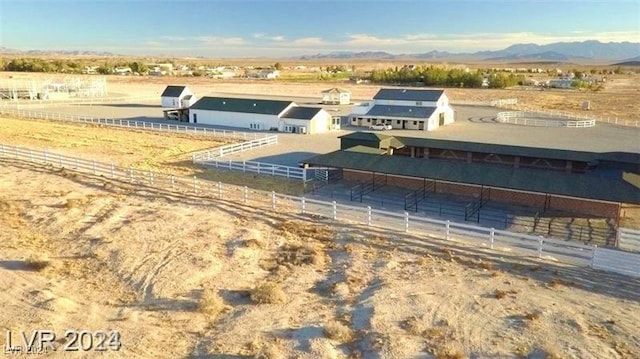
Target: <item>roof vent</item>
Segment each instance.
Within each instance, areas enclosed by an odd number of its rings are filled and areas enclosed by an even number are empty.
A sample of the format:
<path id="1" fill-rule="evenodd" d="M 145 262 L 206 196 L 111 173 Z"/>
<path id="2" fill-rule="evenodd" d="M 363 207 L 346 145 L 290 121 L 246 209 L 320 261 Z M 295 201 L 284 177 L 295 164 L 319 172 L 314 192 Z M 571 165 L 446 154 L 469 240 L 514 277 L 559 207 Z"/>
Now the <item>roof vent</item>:
<path id="1" fill-rule="evenodd" d="M 256 107 L 256 103 L 254 103 L 253 106 Z"/>
<path id="2" fill-rule="evenodd" d="M 225 105 L 226 103 L 226 101 L 223 101 L 222 104 Z"/>
<path id="3" fill-rule="evenodd" d="M 404 89 L 403 88 L 402 93 L 406 93 L 406 91 L 408 90 Z"/>

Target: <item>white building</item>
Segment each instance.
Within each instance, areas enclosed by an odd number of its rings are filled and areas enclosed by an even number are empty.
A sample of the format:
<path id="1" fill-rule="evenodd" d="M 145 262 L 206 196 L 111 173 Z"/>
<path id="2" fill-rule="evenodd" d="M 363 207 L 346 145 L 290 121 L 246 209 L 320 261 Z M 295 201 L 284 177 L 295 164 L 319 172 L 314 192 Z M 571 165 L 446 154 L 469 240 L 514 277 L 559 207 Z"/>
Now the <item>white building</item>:
<path id="1" fill-rule="evenodd" d="M 356 126 L 369 126 L 382 123 L 390 125 L 395 129 L 412 129 L 430 131 L 436 129 L 440 126 L 449 124 L 454 122 L 454 110 L 449 106 L 449 101 L 443 90 L 386 89 L 382 89 L 373 97 L 373 102 L 360 107 L 356 107 L 350 116 L 350 124 Z"/>
<path id="2" fill-rule="evenodd" d="M 194 95 L 192 91 L 186 86 L 167 86 L 161 95 L 161 103 L 163 108 L 184 108 L 189 107 L 195 103 L 197 99 Z"/>
<path id="3" fill-rule="evenodd" d="M 351 92 L 347 90 L 339 88 L 333 88 L 328 90 L 322 91 L 323 99 L 323 104 L 332 105 L 346 105 L 350 104 L 350 100 Z"/>
<path id="4" fill-rule="evenodd" d="M 326 111 L 319 108 L 298 106 L 293 101 L 287 101 L 241 98 L 203 97 L 190 107 L 190 122 L 195 123 L 211 125 L 245 128 L 256 130 L 271 130 L 287 132 L 310 134 L 327 132 L 335 127 L 331 115 Z"/>

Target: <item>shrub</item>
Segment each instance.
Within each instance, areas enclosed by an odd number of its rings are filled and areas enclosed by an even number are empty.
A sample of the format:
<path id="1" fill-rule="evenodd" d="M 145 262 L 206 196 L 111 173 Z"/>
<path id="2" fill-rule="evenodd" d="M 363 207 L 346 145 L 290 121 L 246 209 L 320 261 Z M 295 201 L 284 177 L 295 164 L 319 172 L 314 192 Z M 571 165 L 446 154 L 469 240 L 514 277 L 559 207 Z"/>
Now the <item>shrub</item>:
<path id="1" fill-rule="evenodd" d="M 267 282 L 258 286 L 251 291 L 250 296 L 252 301 L 258 304 L 277 304 L 284 303 L 288 300 L 286 294 L 283 290 L 277 283 L 271 282 Z"/>
<path id="2" fill-rule="evenodd" d="M 325 325 L 324 330 L 325 335 L 330 339 L 335 340 L 341 343 L 346 343 L 351 342 L 354 338 L 354 333 L 352 329 L 345 325 L 337 321 L 333 321 Z"/>
<path id="3" fill-rule="evenodd" d="M 200 300 L 198 304 L 198 310 L 202 313 L 208 315 L 212 317 L 216 317 L 228 309 L 223 300 L 215 290 L 209 289 L 205 289 Z"/>
<path id="4" fill-rule="evenodd" d="M 36 271 L 39 272 L 43 270 L 50 265 L 49 261 L 45 259 L 36 257 L 34 256 L 29 256 L 24 262 L 25 265 L 28 270 Z"/>

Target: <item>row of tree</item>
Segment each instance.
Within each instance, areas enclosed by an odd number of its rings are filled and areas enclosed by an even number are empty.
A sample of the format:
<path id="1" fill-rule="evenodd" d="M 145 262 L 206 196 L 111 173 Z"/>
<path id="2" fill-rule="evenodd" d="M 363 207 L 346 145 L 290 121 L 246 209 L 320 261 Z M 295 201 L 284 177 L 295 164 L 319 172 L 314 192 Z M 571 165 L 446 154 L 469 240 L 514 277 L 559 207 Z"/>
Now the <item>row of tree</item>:
<path id="1" fill-rule="evenodd" d="M 17 58 L 9 61 L 0 60 L 0 70 L 6 71 L 23 72 L 67 73 L 75 74 L 79 74 L 83 72 L 88 65 L 96 65 L 95 61 L 70 60 L 56 59 L 28 58 Z M 144 63 L 137 61 L 119 61 L 115 62 L 104 62 L 95 70 L 101 74 L 112 74 L 115 67 L 127 67 L 131 68 L 132 72 L 144 73 L 148 71 L 148 67 Z"/>
<path id="2" fill-rule="evenodd" d="M 419 83 L 428 86 L 476 88 L 482 87 L 485 77 L 482 71 L 471 71 L 459 69 L 449 69 L 433 66 L 412 67 L 414 68 L 405 67 L 399 68 L 397 67 L 384 70 L 374 70 L 370 76 L 370 81 L 378 83 L 411 84 Z M 503 88 L 520 84 L 525 80 L 524 75 L 497 73 L 492 73 L 488 75 L 488 86 L 492 88 Z"/>

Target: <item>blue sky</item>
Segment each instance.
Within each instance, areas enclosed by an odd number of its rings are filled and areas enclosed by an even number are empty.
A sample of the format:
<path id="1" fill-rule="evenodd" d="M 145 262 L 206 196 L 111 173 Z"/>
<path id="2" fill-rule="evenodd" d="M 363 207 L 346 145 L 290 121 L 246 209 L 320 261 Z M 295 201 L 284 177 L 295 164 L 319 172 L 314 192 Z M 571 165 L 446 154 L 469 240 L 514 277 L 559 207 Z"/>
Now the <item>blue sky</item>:
<path id="1" fill-rule="evenodd" d="M 459 52 L 500 49 L 515 43 L 534 43 L 543 44 L 560 41 L 578 41 L 587 40 L 640 42 L 640 0 L 554 0 L 485 0 L 401 0 L 397 1 L 321 0 L 252 0 L 221 1 L 155 0 L 0 0 L 0 47 L 20 49 L 112 51 L 119 54 L 223 57 L 290 56 L 338 51 L 387 51 L 393 53 L 415 53 L 433 50 Z"/>

